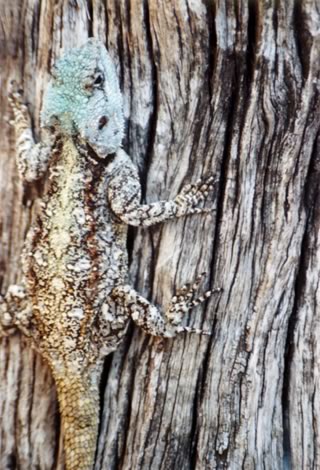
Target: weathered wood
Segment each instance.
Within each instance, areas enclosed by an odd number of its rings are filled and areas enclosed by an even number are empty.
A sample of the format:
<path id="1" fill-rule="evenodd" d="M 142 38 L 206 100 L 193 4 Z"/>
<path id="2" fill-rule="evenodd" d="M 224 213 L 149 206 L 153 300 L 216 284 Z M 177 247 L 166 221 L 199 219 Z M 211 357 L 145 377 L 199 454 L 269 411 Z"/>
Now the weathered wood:
<path id="1" fill-rule="evenodd" d="M 212 469 L 217 468 L 244 469 L 319 468 L 319 436 L 319 302 L 320 254 L 319 247 L 319 205 L 320 13 L 316 0 L 286 1 L 177 0 L 173 2 L 137 0 L 54 1 L 0 0 L 0 69 L 1 73 L 0 160 L 0 279 L 3 292 L 21 277 L 20 255 L 25 234 L 34 216 L 35 200 L 42 191 L 42 185 L 21 187 L 14 161 L 14 134 L 8 123 L 7 84 L 13 77 L 22 83 L 35 120 L 35 133 L 39 135 L 39 110 L 49 71 L 62 47 L 78 46 L 92 35 L 104 40 L 118 67 L 125 96 L 125 110 L 128 122 L 124 146 L 139 167 L 146 201 L 172 197 L 182 185 L 212 171 L 217 177 L 213 215 L 191 217 L 146 230 L 132 230 L 129 240 L 132 283 L 145 297 L 165 307 L 175 289 L 204 270 L 210 274 L 206 286 L 223 286 L 225 292 L 188 315 L 189 324 L 213 331 L 211 337 L 185 335 L 171 341 L 158 342 L 132 327 L 123 345 L 106 363 L 102 386 L 102 410 L 96 469 Z M 63 469 L 63 457 L 54 384 L 46 366 L 18 335 L 2 341 L 0 348 L 1 406 L 0 467 L 4 469 Z"/>

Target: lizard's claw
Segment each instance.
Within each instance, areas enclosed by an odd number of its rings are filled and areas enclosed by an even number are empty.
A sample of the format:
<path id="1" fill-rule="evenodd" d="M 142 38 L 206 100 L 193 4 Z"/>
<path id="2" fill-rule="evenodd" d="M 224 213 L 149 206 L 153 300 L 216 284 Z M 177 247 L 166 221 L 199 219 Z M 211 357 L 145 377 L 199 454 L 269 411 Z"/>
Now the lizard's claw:
<path id="1" fill-rule="evenodd" d="M 0 338 L 4 336 L 8 336 L 12 333 L 11 328 L 14 329 L 14 319 L 9 309 L 8 310 L 8 305 L 5 298 L 2 296 L 0 296 Z"/>
<path id="2" fill-rule="evenodd" d="M 176 295 L 172 299 L 165 315 L 172 325 L 176 325 L 178 332 L 182 331 L 195 332 L 206 334 L 200 330 L 194 329 L 187 327 L 181 326 L 181 322 L 183 315 L 195 306 L 196 306 L 208 299 L 211 295 L 222 292 L 221 288 L 212 289 L 205 292 L 201 295 L 195 298 L 193 298 L 201 282 L 207 273 L 203 273 L 197 277 L 195 281 L 192 285 L 187 284 L 177 290 Z"/>
<path id="3" fill-rule="evenodd" d="M 8 100 L 14 116 L 14 120 L 9 123 L 13 125 L 17 119 L 26 119 L 28 123 L 30 119 L 27 106 L 24 101 L 23 94 L 23 90 L 14 79 L 10 83 L 8 93 Z"/>
<path id="4" fill-rule="evenodd" d="M 15 80 L 12 80 L 9 85 L 8 94 L 8 98 L 11 105 L 16 105 L 14 106 L 20 105 L 24 105 L 23 98 L 23 90 L 18 84 Z"/>

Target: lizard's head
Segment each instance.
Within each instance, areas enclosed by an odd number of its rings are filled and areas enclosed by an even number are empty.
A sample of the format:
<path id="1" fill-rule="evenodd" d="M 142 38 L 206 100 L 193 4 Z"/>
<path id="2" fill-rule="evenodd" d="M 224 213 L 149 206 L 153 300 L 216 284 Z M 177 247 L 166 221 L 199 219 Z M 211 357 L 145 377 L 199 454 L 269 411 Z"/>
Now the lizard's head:
<path id="1" fill-rule="evenodd" d="M 78 135 L 88 143 L 101 159 L 113 153 L 120 147 L 123 136 L 124 123 L 122 97 L 116 72 L 115 67 L 104 45 L 96 39 L 90 38 L 82 47 L 68 51 L 55 65 L 53 77 L 46 91 L 41 116 L 42 127 L 53 128 L 58 127 L 59 133 L 67 135 Z"/>

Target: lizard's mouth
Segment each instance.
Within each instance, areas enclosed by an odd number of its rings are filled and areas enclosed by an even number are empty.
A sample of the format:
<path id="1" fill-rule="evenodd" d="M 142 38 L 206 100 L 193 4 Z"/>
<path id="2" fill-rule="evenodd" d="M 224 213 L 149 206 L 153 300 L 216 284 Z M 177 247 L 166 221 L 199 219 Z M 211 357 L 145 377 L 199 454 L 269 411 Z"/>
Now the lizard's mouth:
<path id="1" fill-rule="evenodd" d="M 88 157 L 93 160 L 99 163 L 102 159 L 95 150 L 89 143 L 86 143 L 86 148 Z"/>
<path id="2" fill-rule="evenodd" d="M 96 163 L 106 162 L 105 161 L 107 160 L 109 163 L 109 159 L 114 157 L 115 153 L 116 152 L 108 153 L 103 156 L 99 153 L 93 148 L 91 144 L 87 143 L 86 144 L 86 148 L 88 157 Z"/>

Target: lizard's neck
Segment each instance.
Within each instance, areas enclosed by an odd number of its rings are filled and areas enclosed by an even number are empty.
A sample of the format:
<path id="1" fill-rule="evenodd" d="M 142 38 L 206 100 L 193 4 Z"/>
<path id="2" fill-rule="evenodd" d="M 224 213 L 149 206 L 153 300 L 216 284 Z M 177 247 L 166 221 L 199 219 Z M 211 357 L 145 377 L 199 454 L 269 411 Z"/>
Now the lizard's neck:
<path id="1" fill-rule="evenodd" d="M 100 158 L 92 148 L 82 139 L 78 136 L 73 136 L 57 135 L 53 147 L 53 155 L 52 166 L 56 167 L 63 166 L 64 168 L 71 165 L 71 169 L 76 169 L 76 171 L 83 170 L 92 171 L 107 167 L 114 159 L 116 155 L 116 153 L 111 154 L 104 158 Z"/>

